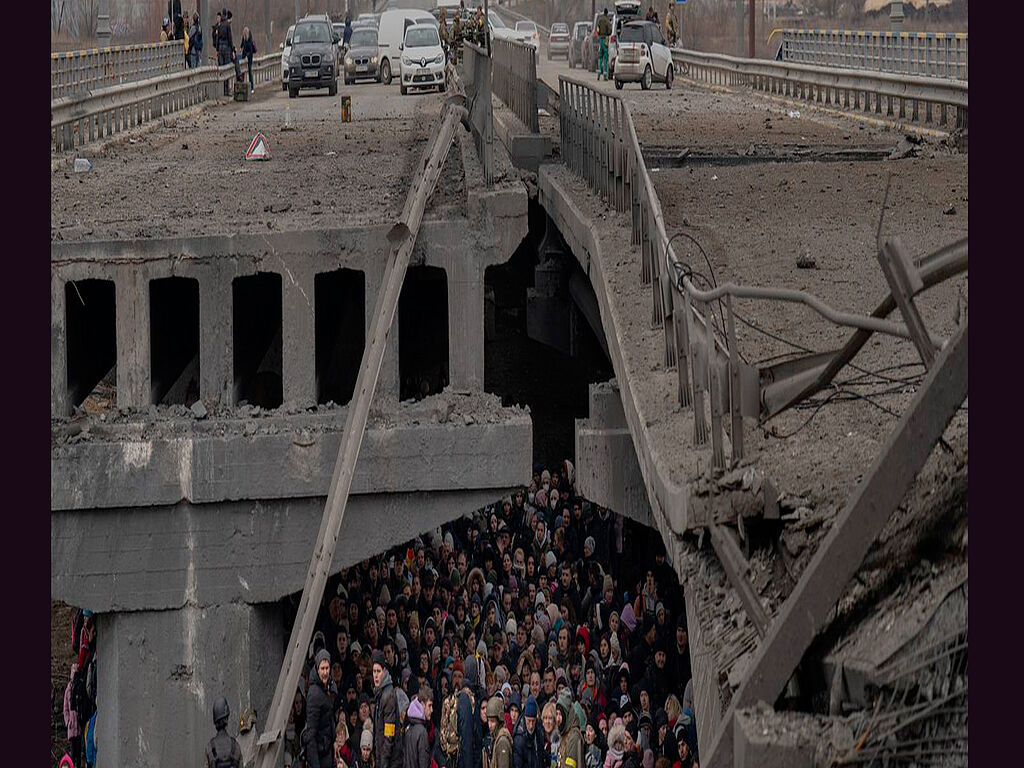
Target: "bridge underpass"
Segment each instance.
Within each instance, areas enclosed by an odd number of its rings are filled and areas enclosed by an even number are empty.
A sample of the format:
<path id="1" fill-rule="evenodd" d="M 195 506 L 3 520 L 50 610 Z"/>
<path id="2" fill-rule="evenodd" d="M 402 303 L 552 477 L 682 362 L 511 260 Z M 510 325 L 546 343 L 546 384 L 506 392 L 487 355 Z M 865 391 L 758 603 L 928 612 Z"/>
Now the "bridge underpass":
<path id="1" fill-rule="evenodd" d="M 688 608 L 692 630 L 692 643 L 696 652 L 703 652 L 703 644 L 707 644 L 707 652 L 715 658 L 716 668 L 709 665 L 700 670 L 695 665 L 695 686 L 698 690 L 698 711 L 709 713 L 709 717 L 700 720 L 702 745 L 711 741 L 714 737 L 715 720 L 710 715 L 719 706 L 724 711 L 730 696 L 742 679 L 743 663 L 748 663 L 757 646 L 756 636 L 751 618 L 746 616 L 742 605 L 737 596 L 737 590 L 731 572 L 727 578 L 713 555 L 709 553 L 705 539 L 711 538 L 701 533 L 702 525 L 694 525 L 684 521 L 681 529 L 679 520 L 666 517 L 664 504 L 667 499 L 669 508 L 676 510 L 689 508 L 693 513 L 703 510 L 702 514 L 709 515 L 699 519 L 706 523 L 714 519 L 714 510 L 708 506 L 707 497 L 721 493 L 725 500 L 726 507 L 733 504 L 732 497 L 754 496 L 756 503 L 764 507 L 770 506 L 768 493 L 747 493 L 750 488 L 741 488 L 736 492 L 725 483 L 717 483 L 722 477 L 716 477 L 707 470 L 711 465 L 710 449 L 707 445 L 697 448 L 690 444 L 689 436 L 693 433 L 692 416 L 687 416 L 684 410 L 675 404 L 676 376 L 664 369 L 663 355 L 660 347 L 662 332 L 656 325 L 652 328 L 650 312 L 650 303 L 651 290 L 650 285 L 644 286 L 639 279 L 639 266 L 635 249 L 630 241 L 628 233 L 629 221 L 611 214 L 596 195 L 563 168 L 559 167 L 549 167 L 541 170 L 539 177 L 539 200 L 554 221 L 561 235 L 569 246 L 574 259 L 578 261 L 582 273 L 589 276 L 593 290 L 601 306 L 600 315 L 609 349 L 615 356 L 616 350 L 621 359 L 616 361 L 615 373 L 624 383 L 628 384 L 628 392 L 620 385 L 620 404 L 627 408 L 632 407 L 634 414 L 632 423 L 628 414 L 607 406 L 609 393 L 606 389 L 597 388 L 591 393 L 590 422 L 578 424 L 576 440 L 576 454 L 581 487 L 594 489 L 586 493 L 598 501 L 603 501 L 607 495 L 609 505 L 622 505 L 622 511 L 629 509 L 635 510 L 638 517 L 651 520 L 659 527 L 668 544 L 677 570 L 684 579 L 688 592 Z M 802 562 L 792 563 L 783 557 L 783 569 L 788 571 L 788 585 L 785 577 L 777 579 L 769 585 L 767 580 L 763 581 L 762 594 L 769 617 L 776 615 L 800 573 L 801 569 L 806 566 L 810 556 L 824 531 L 835 516 L 838 507 L 845 497 L 851 484 L 857 480 L 858 466 L 863 468 L 862 460 L 851 460 L 857 455 L 869 458 L 877 453 L 879 444 L 884 437 L 883 427 L 892 427 L 892 422 L 879 419 L 872 426 L 867 439 L 860 454 L 849 454 L 843 444 L 841 433 L 837 434 L 833 426 L 827 425 L 818 432 L 811 432 L 821 421 L 811 422 L 813 426 L 804 432 L 818 436 L 818 444 L 812 443 L 802 445 L 793 442 L 780 444 L 786 446 L 782 451 L 778 449 L 779 444 L 765 437 L 751 453 L 759 452 L 763 457 L 760 471 L 766 480 L 770 477 L 781 485 L 776 489 L 781 492 L 780 509 L 781 516 L 791 522 L 795 517 L 800 523 L 811 521 L 802 527 L 787 522 L 789 528 L 805 532 L 805 539 L 801 545 L 798 535 L 786 536 L 781 540 L 793 538 L 792 546 L 783 544 L 793 559 L 793 552 L 802 557 Z M 925 487 L 930 483 L 941 483 L 941 477 L 948 472 L 958 479 L 953 484 L 962 482 L 966 488 L 966 411 L 964 411 L 955 423 L 951 434 L 947 435 L 954 448 L 953 458 L 933 461 L 942 465 L 937 468 L 930 466 L 922 478 L 921 485 Z M 824 441 L 825 461 L 839 466 L 846 475 L 847 488 L 834 487 L 818 490 L 808 485 L 806 478 L 815 476 L 800 464 L 800 459 L 821 450 Z M 909 504 L 903 521 L 905 536 L 892 546 L 901 546 L 914 553 L 915 540 L 910 530 L 919 523 L 922 517 L 934 516 L 942 512 L 943 503 L 948 499 L 948 495 L 943 493 L 938 503 L 933 499 L 927 499 L 928 493 L 922 493 L 916 500 Z M 116 359 L 119 364 L 116 369 L 117 397 L 121 399 L 122 375 L 126 381 L 124 397 L 135 397 L 136 393 L 148 391 L 143 389 L 142 381 L 148 386 L 152 377 L 147 377 L 144 359 L 129 359 L 122 365 L 122 352 L 119 346 Z M 112 215 L 105 221 L 99 221 L 99 229 L 85 220 L 74 221 L 67 212 L 59 227 L 55 228 L 54 240 L 62 239 L 64 231 L 84 237 L 87 232 L 103 231 L 102 226 L 115 227 L 118 223 Z M 661 103 L 654 100 L 662 95 L 656 92 L 636 96 L 637 130 L 642 133 L 645 116 L 641 106 L 651 107 L 650 112 L 656 115 Z M 758 581 L 762 578 L 763 571 L 756 570 L 761 567 L 756 556 L 758 548 L 764 550 L 763 543 L 751 542 L 749 536 L 746 543 L 741 541 L 753 567 L 750 574 L 751 580 Z M 171 617 L 161 617 L 161 621 L 173 621 L 175 630 L 181 629 L 175 637 L 194 637 L 189 629 L 188 608 L 184 608 L 184 612 Z M 505 223 L 519 219 L 518 226 L 522 227 L 522 220 L 525 216 L 525 205 L 518 202 L 511 206 L 515 213 L 501 212 L 493 215 L 491 219 Z M 471 181 L 466 181 L 466 199 L 468 205 L 474 198 L 474 194 L 478 199 L 485 198 L 493 201 L 498 195 L 492 192 L 483 192 Z M 472 175 L 468 170 L 473 164 L 475 158 L 471 144 L 463 140 L 462 160 L 467 171 L 467 180 Z M 650 467 L 652 463 L 658 466 L 658 475 L 669 478 L 669 482 L 653 491 L 650 476 Z M 709 104 L 704 103 L 700 108 L 702 112 L 706 109 L 704 124 L 709 125 L 708 132 L 713 135 L 715 130 L 715 112 Z M 648 436 L 640 448 L 639 457 L 633 445 L 637 444 L 636 423 L 643 423 Z M 272 260 L 272 250 L 253 260 L 255 267 L 246 267 L 240 271 L 254 273 L 262 271 L 259 267 L 263 260 Z M 766 466 L 775 469 L 794 466 L 793 475 L 789 477 L 782 476 L 781 482 L 773 473 L 763 471 Z M 224 227 L 225 231 L 231 231 L 236 227 L 243 231 L 250 226 L 249 219 L 239 219 L 228 222 Z M 167 232 L 168 239 L 160 242 L 156 249 L 167 249 L 175 236 L 188 231 L 188 227 L 182 226 L 180 231 Z M 320 390 L 315 384 L 315 375 L 311 385 L 304 374 L 296 391 L 307 392 Z M 218 373 L 215 387 L 227 392 L 226 382 L 230 378 L 222 371 Z M 285 393 L 288 388 L 283 384 L 282 395 L 286 410 L 293 401 L 298 408 L 302 398 L 294 401 Z M 727 201 L 720 198 L 713 205 L 722 207 L 709 209 L 708 217 L 717 216 L 714 211 L 729 207 Z M 237 397 L 232 390 L 231 394 L 226 394 L 223 399 L 223 403 L 237 407 Z M 117 620 L 131 621 L 131 613 L 115 613 L 108 618 L 112 621 Z M 707 606 L 718 602 L 720 609 L 718 616 L 712 616 L 706 613 Z M 474 332 L 474 340 L 483 337 L 484 303 L 481 299 L 480 306 L 481 330 L 479 336 Z M 601 470 L 609 466 L 622 468 L 622 474 L 610 476 Z M 772 168 L 777 178 L 785 179 L 790 170 L 781 168 Z M 506 260 L 513 249 L 515 238 L 510 238 L 508 246 L 501 251 Z M 174 478 L 169 484 L 177 492 L 186 485 L 178 478 Z M 286 270 L 281 279 L 282 289 L 287 296 L 289 278 Z M 95 244 L 78 242 L 72 249 L 83 249 L 87 252 Z M 656 499 L 663 505 L 661 510 L 652 511 L 649 503 L 651 499 Z M 836 221 L 810 230 L 821 235 L 821 230 L 836 226 Z M 53 401 L 61 407 L 54 413 L 64 413 L 63 394 Z M 804 418 L 803 414 L 789 414 L 784 418 L 791 418 L 798 424 Z M 659 146 L 677 147 L 681 150 L 686 148 L 678 143 L 659 142 Z M 173 271 L 177 275 L 179 261 L 174 256 L 167 256 L 169 262 L 175 264 Z M 247 675 L 254 680 L 261 679 L 262 672 L 243 673 L 243 678 Z M 726 106 L 743 102 L 743 98 L 731 97 L 726 102 Z M 701 184 L 698 189 L 714 189 L 712 179 Z M 954 517 L 954 531 L 961 523 L 965 526 L 966 516 L 964 507 L 963 521 Z M 522 481 L 523 473 L 519 472 L 514 473 L 510 470 L 508 475 L 518 474 L 518 478 L 507 485 L 517 484 Z M 735 117 L 726 109 L 722 119 L 726 124 Z M 305 363 L 304 372 L 310 370 L 309 360 L 310 354 L 308 350 L 304 355 Z M 268 187 L 257 187 L 257 199 L 262 195 L 266 196 Z M 354 498 L 353 513 L 358 514 L 360 496 Z M 715 267 L 723 266 L 723 261 L 718 258 L 719 254 L 713 253 Z M 807 249 L 818 252 L 816 242 L 812 239 L 808 244 Z M 144 334 L 137 328 L 135 335 L 141 349 L 143 341 L 139 341 Z M 252 621 L 254 625 L 263 619 L 258 618 L 258 607 L 253 619 L 245 618 L 245 621 Z M 916 382 L 905 383 L 908 398 Z M 476 280 L 481 283 L 478 289 L 479 295 L 483 296 L 483 286 L 479 271 Z M 508 188 L 516 188 L 519 194 L 524 194 L 523 188 L 508 182 Z M 264 210 L 264 214 L 273 212 L 274 202 L 264 203 L 264 208 L 270 206 L 270 210 Z M 312 510 L 316 509 L 316 503 L 309 503 L 309 514 L 313 516 L 315 525 L 315 515 Z M 529 454 L 524 450 L 519 462 L 529 462 Z M 230 259 L 234 260 L 234 245 L 226 249 Z M 470 367 L 478 372 L 481 368 L 482 364 L 478 360 Z M 761 110 L 757 107 L 750 107 L 747 115 L 753 115 Z M 476 503 L 478 498 L 466 495 L 467 504 Z M 721 631 L 722 622 L 734 625 L 727 631 Z M 729 664 L 722 663 L 723 655 L 731 655 L 732 659 Z M 255 230 L 260 227 L 253 227 L 251 231 L 254 242 L 263 235 L 257 236 Z M 768 226 L 765 222 L 761 221 L 754 224 L 767 231 Z M 220 239 L 234 242 L 243 239 L 239 236 Z M 311 213 L 308 206 L 302 216 L 315 216 L 320 214 Z M 779 522 L 771 525 L 777 533 L 783 523 Z M 693 98 L 692 93 L 704 94 L 704 89 L 697 89 L 686 97 Z M 926 314 L 930 326 L 935 318 L 934 314 Z M 894 406 L 898 411 L 906 401 L 905 398 Z M 121 290 L 136 295 L 142 295 L 142 291 Z M 54 393 L 63 392 L 63 388 L 55 384 Z M 907 217 L 913 218 L 915 212 L 911 209 L 906 212 Z M 688 531 L 684 539 L 679 536 L 680 529 Z M 964 181 L 966 185 L 966 161 L 963 161 Z M 635 472 L 629 460 L 632 447 L 632 461 L 636 464 Z M 215 404 L 212 404 L 214 419 L 218 418 Z M 368 450 L 372 443 L 372 431 L 368 436 Z M 728 679 L 727 687 L 720 683 L 723 676 Z M 63 289 L 64 301 L 69 293 L 65 285 Z M 326 450 L 325 455 L 329 464 L 331 451 Z M 187 695 L 195 697 L 196 693 L 193 687 Z M 870 297 L 878 294 L 877 284 L 876 290 L 869 292 Z M 862 418 L 863 411 L 857 411 L 855 418 Z M 65 200 L 74 201 L 74 197 L 62 197 L 61 202 Z M 120 253 L 127 254 L 130 249 L 122 247 Z M 274 671 L 272 667 L 266 674 L 272 678 Z M 85 271 L 83 275 L 95 276 L 96 273 Z M 667 197 L 665 206 L 667 211 L 671 203 Z M 79 210 L 72 201 L 70 210 Z M 282 378 L 286 383 L 288 379 L 282 370 Z M 495 486 L 487 486 L 487 490 L 480 493 L 490 493 L 490 488 Z M 130 262 L 131 257 L 124 257 L 125 264 Z M 745 276 L 741 272 L 737 272 L 737 279 Z M 396 389 L 399 385 L 397 377 L 393 385 Z M 145 400 L 140 396 L 136 400 L 142 404 Z M 183 641 L 182 648 L 189 648 L 188 643 Z M 743 524 L 741 519 L 739 527 L 742 536 Z M 131 453 L 129 461 L 134 460 L 136 454 Z M 245 516 L 244 507 L 237 514 Z M 274 219 L 270 216 L 264 216 L 264 226 L 267 219 Z M 763 316 L 757 313 L 756 318 L 760 322 Z M 964 566 L 966 563 L 966 550 L 963 554 Z M 300 435 L 299 442 L 305 442 L 305 438 Z M 330 249 L 336 249 L 335 243 L 331 243 Z M 495 264 L 500 263 L 501 258 L 496 257 Z M 286 311 L 283 322 L 288 323 Z M 63 467 L 56 465 L 55 473 Z M 759 434 L 756 430 L 747 437 Z M 711 199 L 715 199 L 713 195 L 703 195 Z M 494 232 L 500 231 L 501 227 L 495 227 Z M 118 323 L 124 322 L 119 314 Z M 605 396 L 604 407 L 600 398 Z M 752 521 L 749 529 L 753 531 L 754 526 Z M 245 660 L 238 663 L 244 668 Z M 76 177 L 70 176 L 65 181 L 72 180 Z M 781 541 L 768 536 L 768 540 Z M 223 360 L 220 364 L 221 369 L 225 367 Z M 488 205 L 484 203 L 480 206 L 485 209 Z M 216 279 L 223 283 L 223 276 Z M 886 354 L 884 347 L 879 354 Z M 938 550 L 944 551 L 945 543 Z M 177 567 L 179 572 L 182 566 L 180 562 Z M 200 373 L 200 381 L 206 374 Z M 128 738 L 122 735 L 122 743 Z M 288 349 L 287 345 L 282 344 L 284 350 Z M 170 249 L 175 249 L 176 245 L 170 245 Z M 475 389 L 479 389 L 481 385 L 477 383 Z M 738 133 L 742 134 L 743 130 L 741 126 Z M 310 206 L 316 207 L 311 199 Z M 332 269 L 339 265 L 330 264 Z M 396 354 L 390 352 L 393 360 Z M 449 301 L 449 311 L 451 311 L 451 301 Z M 234 616 L 229 621 L 237 621 Z M 719 631 L 714 631 L 712 627 L 717 627 Z M 741 717 L 736 722 L 744 722 Z M 273 200 L 272 196 L 263 199 Z M 172 505 L 180 502 L 170 501 Z M 367 274 L 373 271 L 367 268 Z M 178 416 L 187 416 L 179 412 Z M 852 128 L 845 131 L 852 133 Z M 471 224 L 467 229 L 474 229 Z M 306 283 L 312 282 L 307 277 Z M 131 249 L 137 247 L 132 243 Z M 474 305 L 478 299 L 473 298 Z M 455 374 L 453 370 L 453 387 Z M 200 364 L 200 372 L 204 368 Z M 264 684 L 256 682 L 256 686 Z M 688 208 L 685 215 L 689 216 Z M 627 436 L 631 441 L 624 440 Z M 123 372 L 126 367 L 129 372 Z M 177 511 L 183 513 L 183 508 Z M 194 709 L 194 704 L 188 704 Z M 702 482 L 709 484 L 702 486 Z M 161 414 L 158 408 L 157 415 Z M 962 437 L 958 431 L 962 431 Z M 299 568 L 301 574 L 301 562 Z"/>

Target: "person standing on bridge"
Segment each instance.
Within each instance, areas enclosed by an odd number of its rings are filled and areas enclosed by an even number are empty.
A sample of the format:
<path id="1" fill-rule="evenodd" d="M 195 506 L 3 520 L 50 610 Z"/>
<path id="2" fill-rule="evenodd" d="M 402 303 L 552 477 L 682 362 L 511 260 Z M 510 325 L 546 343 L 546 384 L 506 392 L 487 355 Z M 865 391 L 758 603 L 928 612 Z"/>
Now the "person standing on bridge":
<path id="1" fill-rule="evenodd" d="M 306 722 L 302 732 L 301 740 L 307 765 L 311 768 L 334 768 L 333 749 L 335 738 L 335 727 L 330 679 L 331 661 L 330 653 L 325 649 L 320 649 L 316 656 L 314 681 L 310 687 L 307 702 Z"/>
<path id="2" fill-rule="evenodd" d="M 611 34 L 611 22 L 609 18 L 607 8 L 605 8 L 602 15 L 598 18 L 597 31 L 599 42 L 598 71 L 598 81 L 600 81 L 602 72 L 603 72 L 606 82 L 609 78 L 609 56 L 608 41 Z"/>
<path id="3" fill-rule="evenodd" d="M 348 50 L 352 33 L 351 14 L 346 11 L 343 33 L 343 46 L 346 51 Z"/>
<path id="4" fill-rule="evenodd" d="M 244 26 L 241 43 L 241 55 L 245 57 L 247 62 L 248 78 L 251 92 L 254 92 L 254 81 L 252 68 L 254 55 L 257 53 L 257 49 L 248 26 Z"/>
<path id="5" fill-rule="evenodd" d="M 214 704 L 213 709 L 214 722 L 217 733 L 209 742 L 206 751 L 205 762 L 206 768 L 242 768 L 242 754 L 238 742 L 226 732 L 230 711 L 227 700 L 221 696 Z"/>
<path id="6" fill-rule="evenodd" d="M 200 64 L 203 45 L 203 37 L 198 13 L 194 13 L 192 19 L 192 24 L 189 30 L 188 36 L 189 40 L 189 66 L 196 69 Z"/>

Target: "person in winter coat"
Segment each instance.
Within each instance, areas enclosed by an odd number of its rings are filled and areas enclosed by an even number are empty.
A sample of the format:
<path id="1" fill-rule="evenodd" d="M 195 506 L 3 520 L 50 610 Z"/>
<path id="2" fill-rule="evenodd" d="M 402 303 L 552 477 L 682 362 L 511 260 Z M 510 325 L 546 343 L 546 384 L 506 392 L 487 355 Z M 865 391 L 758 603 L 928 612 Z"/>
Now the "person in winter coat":
<path id="1" fill-rule="evenodd" d="M 400 721 L 398 704 L 395 687 L 386 666 L 386 661 L 383 651 L 378 650 L 373 653 L 372 671 L 374 686 L 373 734 L 375 764 L 376 768 L 403 768 L 403 746 L 399 732 Z"/>
<path id="2" fill-rule="evenodd" d="M 547 755 L 545 750 L 543 737 L 537 723 L 538 711 L 537 701 L 531 694 L 525 703 L 522 716 L 515 723 L 513 735 L 513 768 L 548 768 L 546 761 Z"/>
<path id="3" fill-rule="evenodd" d="M 483 739 L 482 724 L 478 715 L 479 704 L 484 695 L 480 683 L 480 661 L 475 656 L 471 656 L 464 661 L 465 674 L 463 686 L 458 699 L 457 712 L 457 727 L 461 746 L 458 756 L 457 768 L 481 768 Z"/>
<path id="4" fill-rule="evenodd" d="M 361 733 L 359 754 L 356 758 L 352 768 L 372 768 L 373 758 L 372 752 L 373 744 L 373 737 L 371 731 L 364 729 Z"/>
<path id="5" fill-rule="evenodd" d="M 512 768 L 512 755 L 513 749 L 512 738 L 504 724 L 504 702 L 501 696 L 494 696 L 488 702 L 486 711 L 491 741 L 487 764 L 488 768 Z"/>
<path id="6" fill-rule="evenodd" d="M 310 768 L 334 768 L 335 725 L 332 698 L 331 694 L 333 685 L 330 679 L 331 661 L 330 653 L 325 649 L 320 649 L 315 658 L 315 676 L 310 685 L 307 699 L 306 720 L 301 739 L 305 752 L 307 762 Z"/>
<path id="7" fill-rule="evenodd" d="M 558 752 L 558 768 L 584 768 L 583 743 L 582 734 L 579 721 L 569 691 L 565 689 L 560 695 L 556 703 L 556 725 L 561 737 Z"/>
<path id="8" fill-rule="evenodd" d="M 241 55 L 247 60 L 248 76 L 250 87 L 250 91 L 254 91 L 254 81 L 252 68 L 254 55 L 258 52 L 249 27 L 245 26 L 243 30 L 241 42 Z"/>
<path id="9" fill-rule="evenodd" d="M 625 749 L 626 727 L 619 719 L 608 731 L 608 749 L 604 763 L 604 768 L 621 768 L 624 756 Z"/>
<path id="10" fill-rule="evenodd" d="M 410 703 L 406 717 L 406 727 L 404 739 L 404 768 L 430 768 L 431 760 L 431 749 L 429 737 L 433 712 L 433 693 L 429 686 L 423 684 Z"/>

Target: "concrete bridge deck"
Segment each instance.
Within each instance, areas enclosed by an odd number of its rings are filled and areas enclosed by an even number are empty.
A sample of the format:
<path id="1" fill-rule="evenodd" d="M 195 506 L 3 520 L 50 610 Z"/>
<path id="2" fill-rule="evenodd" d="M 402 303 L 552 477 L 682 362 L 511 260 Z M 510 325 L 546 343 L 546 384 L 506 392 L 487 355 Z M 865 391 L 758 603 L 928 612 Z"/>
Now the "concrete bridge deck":
<path id="1" fill-rule="evenodd" d="M 868 313 L 886 285 L 874 259 L 874 237 L 886 176 L 894 171 L 885 231 L 900 235 L 916 256 L 967 233 L 967 160 L 934 143 L 923 148 L 926 156 L 895 161 L 827 160 L 814 157 L 817 150 L 885 151 L 900 143 L 895 130 L 752 96 L 693 87 L 678 79 L 672 91 L 625 89 L 645 151 L 687 150 L 706 156 L 701 163 L 662 168 L 653 175 L 670 234 L 684 230 L 700 242 L 718 279 L 804 288 L 845 309 Z M 133 143 L 108 152 L 107 161 L 133 171 L 116 170 L 116 187 L 138 177 L 140 193 L 153 192 L 157 214 L 148 214 L 143 193 L 89 207 L 86 196 L 106 189 L 100 161 L 92 174 L 55 173 L 52 241 L 73 240 L 69 253 L 85 247 L 82 241 L 160 238 L 157 250 L 187 234 L 210 213 L 212 233 L 257 238 L 270 231 L 312 229 L 326 214 L 371 227 L 399 204 L 435 97 L 397 97 L 396 87 L 362 86 L 352 89 L 356 122 L 345 126 L 328 117 L 335 100 L 307 96 L 287 102 L 281 93 L 236 110 L 230 105 L 196 117 L 190 139 L 178 128 L 152 134 L 150 152 Z M 711 465 L 709 446 L 693 447 L 692 414 L 676 405 L 676 372 L 663 369 L 662 330 L 651 328 L 651 287 L 641 285 L 638 255 L 630 243 L 628 218 L 610 211 L 561 165 L 547 165 L 539 173 L 539 199 L 595 292 L 624 407 L 634 410 L 642 439 L 622 456 L 657 470 L 660 486 L 646 488 L 647 497 L 679 517 L 654 516 L 686 581 L 693 647 L 713 661 L 696 683 L 703 745 L 758 642 L 732 586 L 712 554 L 680 538 L 699 483 Z M 789 502 L 789 516 L 799 519 L 785 553 L 750 565 L 769 617 L 778 610 L 842 504 L 893 425 L 894 417 L 862 397 L 827 406 L 803 427 L 811 411 L 790 411 L 771 424 L 786 440 L 760 430 L 747 430 L 747 452 Z M 461 166 L 446 169 L 447 192 L 431 205 L 438 234 L 453 221 L 474 223 L 473 195 L 491 215 L 490 242 L 503 241 L 494 258 L 507 258 L 513 236 L 499 237 L 503 224 L 525 225 L 525 202 L 509 203 L 509 216 L 474 183 L 472 143 L 462 140 Z M 951 476 L 966 485 L 966 408 L 946 431 L 952 454 L 934 454 L 903 514 L 887 535 L 893 549 L 912 553 L 919 523 L 936 517 L 932 488 Z M 801 346 L 824 350 L 842 342 L 846 334 L 807 322 L 806 315 L 765 304 L 738 307 L 754 324 Z M 909 343 L 886 339 L 870 344 L 855 363 L 898 380 L 881 402 L 889 412 L 901 413 L 913 391 L 915 380 L 900 372 L 917 360 Z M 958 305 L 966 312 L 966 276 L 920 299 L 928 328 L 947 336 L 955 326 Z M 266 116 L 282 125 L 285 105 L 302 118 L 297 132 L 270 133 L 275 160 L 261 165 L 235 160 Z M 131 624 L 196 637 L 188 612 L 172 620 L 144 611 L 139 617 L 113 613 L 103 635 Z M 752 363 L 793 349 L 741 324 L 736 333 Z M 201 186 L 192 208 L 177 208 L 177 182 Z M 270 514 L 311 515 L 316 502 L 297 512 L 284 500 L 265 504 Z M 211 150 L 195 154 L 195 168 L 174 168 L 169 159 L 192 151 L 193 145 Z M 595 480 L 599 467 L 576 457 L 581 487 Z M 541 57 L 538 73 L 556 89 L 559 66 Z M 195 607 L 197 585 L 184 579 L 172 591 Z M 677 239 L 676 246 L 699 272 L 704 264 L 699 247 L 687 251 Z M 225 622 L 266 623 L 261 608 Z M 314 179 L 309 194 L 293 188 L 285 163 L 297 179 Z M 347 133 L 366 155 L 346 153 L 339 136 Z M 226 511 L 239 526 L 252 511 L 244 505 Z M 355 203 L 343 190 L 353 183 L 371 199 Z M 819 268 L 798 270 L 794 262 L 807 252 Z M 221 201 L 222 189 L 237 175 L 238 193 Z M 517 183 L 508 178 L 497 194 L 516 195 Z M 190 527 L 177 527 L 182 542 L 196 541 Z M 187 500 L 171 513 L 191 520 Z M 598 417 L 582 428 L 600 433 L 604 425 Z M 136 222 L 153 218 L 158 226 L 132 230 Z M 542 130 L 557 129 L 557 121 L 542 118 Z M 380 117 L 393 111 L 405 125 Z M 809 150 L 801 163 L 786 158 Z M 329 174 L 319 176 L 321 153 Z M 365 102 L 365 126 L 358 119 Z"/>

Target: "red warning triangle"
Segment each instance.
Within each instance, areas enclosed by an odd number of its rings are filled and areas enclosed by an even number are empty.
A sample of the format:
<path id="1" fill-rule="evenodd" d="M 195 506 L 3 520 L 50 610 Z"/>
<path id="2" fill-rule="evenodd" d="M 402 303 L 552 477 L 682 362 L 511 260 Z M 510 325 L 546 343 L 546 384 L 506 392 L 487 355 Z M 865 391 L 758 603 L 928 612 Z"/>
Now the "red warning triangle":
<path id="1" fill-rule="evenodd" d="M 270 158 L 269 146 L 265 138 L 262 133 L 257 133 L 252 142 L 246 154 L 246 160 L 266 160 Z"/>

